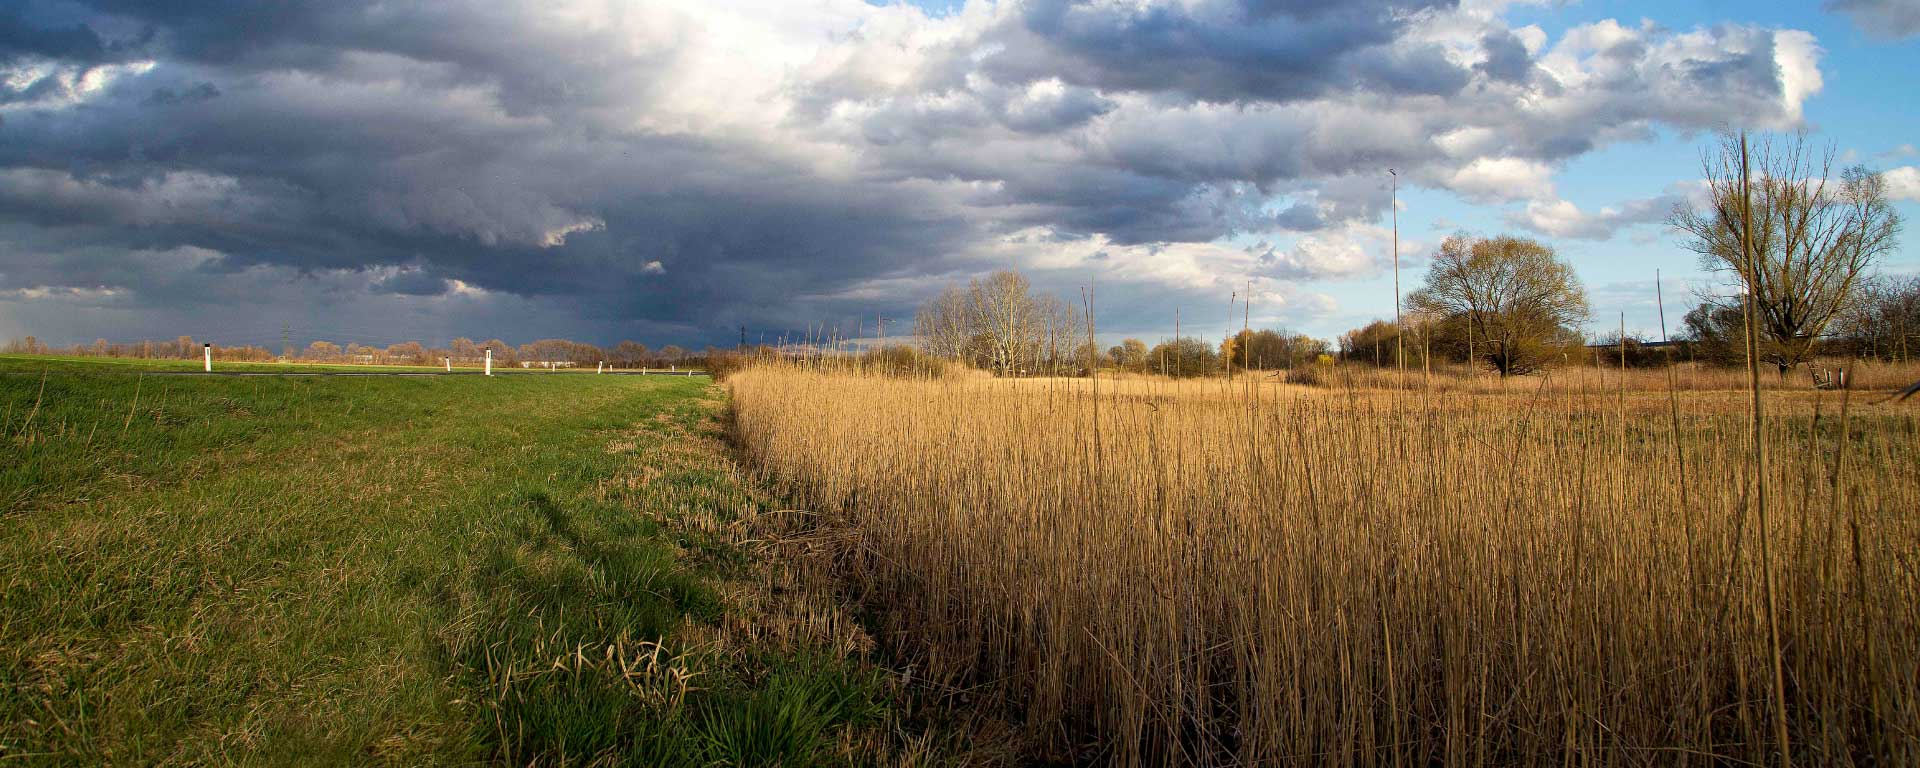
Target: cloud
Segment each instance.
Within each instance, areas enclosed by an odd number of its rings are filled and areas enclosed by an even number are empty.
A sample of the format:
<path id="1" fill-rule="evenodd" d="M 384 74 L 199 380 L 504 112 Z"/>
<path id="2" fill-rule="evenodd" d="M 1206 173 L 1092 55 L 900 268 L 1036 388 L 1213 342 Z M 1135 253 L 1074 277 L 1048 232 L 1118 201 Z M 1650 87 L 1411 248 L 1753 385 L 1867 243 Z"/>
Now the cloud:
<path id="1" fill-rule="evenodd" d="M 1826 11 L 1847 14 L 1861 32 L 1872 38 L 1884 40 L 1896 40 L 1920 34 L 1920 5 L 1910 0 L 1828 0 L 1822 5 Z"/>
<path id="2" fill-rule="evenodd" d="M 1472 200 L 1495 202 L 1544 198 L 1553 195 L 1552 169 L 1543 162 L 1509 157 L 1480 158 L 1455 171 L 1445 182 L 1446 187 Z"/>
<path id="3" fill-rule="evenodd" d="M 1920 169 L 1913 166 L 1904 166 L 1883 171 L 1882 175 L 1886 183 L 1888 196 L 1894 200 L 1920 202 Z"/>
<path id="4" fill-rule="evenodd" d="M 1389 196 L 1384 168 L 1398 168 L 1404 186 L 1446 190 L 1471 200 L 1555 204 L 1554 172 L 1572 158 L 1610 145 L 1730 123 L 1792 128 L 1821 84 L 1819 46 L 1803 32 L 1727 24 L 1683 30 L 1606 21 L 1572 27 L 1557 37 L 1504 21 L 1499 3 L 1408 0 L 1303 3 L 1260 0 L 983 0 L 935 17 L 905 3 L 660 0 L 612 8 L 593 0 L 442 5 L 347 1 L 255 7 L 216 0 L 148 4 L 83 0 L 29 0 L 0 9 L 0 272 L 8 289 L 113 290 L 111 318 L 135 329 L 216 317 L 234 327 L 381 323 L 397 334 L 424 334 L 466 321 L 465 334 L 559 333 L 608 342 L 628 333 L 680 333 L 682 343 L 884 312 L 901 318 L 940 283 L 1015 264 L 1066 290 L 1097 274 L 1118 328 L 1159 322 L 1173 301 L 1213 301 L 1237 284 L 1349 279 L 1374 273 Z M 77 317 L 78 295 L 49 294 L 9 305 L 10 323 L 46 323 L 41 335 L 98 333 Z M 1594 232 L 1592 216 L 1541 207 L 1540 225 Z"/>
<path id="5" fill-rule="evenodd" d="M 1583 211 L 1571 202 L 1559 198 L 1531 201 L 1522 211 L 1510 211 L 1504 217 L 1509 224 L 1552 237 L 1592 240 L 1607 240 L 1623 230 L 1641 225 L 1663 221 L 1679 205 L 1701 202 L 1695 185 L 1674 185 L 1663 194 L 1653 197 L 1630 200 L 1592 212 Z"/>
<path id="6" fill-rule="evenodd" d="M 1402 44 L 1405 29 L 1429 12 L 1451 8 L 1453 0 L 1358 0 L 1342 3 L 1286 3 L 1263 0 L 1191 3 L 1086 3 L 1063 0 L 1034 0 L 1010 5 L 981 36 L 986 52 L 975 71 L 999 82 L 1025 82 L 1057 78 L 1073 84 L 1110 91 L 1169 93 L 1194 100 L 1281 102 L 1312 98 L 1332 91 L 1356 88 L 1406 94 L 1448 95 L 1468 83 L 1467 70 L 1447 59 L 1439 46 Z"/>
<path id="7" fill-rule="evenodd" d="M 1262 243 L 1249 250 L 1257 253 L 1254 273 L 1260 276 L 1289 281 L 1360 278 L 1375 276 L 1391 264 L 1392 248 L 1390 231 L 1377 227 L 1354 225 L 1339 230 L 1299 238 L 1290 247 L 1280 248 Z M 1410 253 L 1418 247 L 1410 241 L 1403 250 Z"/>
<path id="8" fill-rule="evenodd" d="M 414 296 L 437 296 L 447 292 L 451 285 L 447 279 L 434 275 L 423 269 L 412 268 L 408 269 L 393 270 L 390 274 L 375 281 L 370 287 L 371 292 Z"/>

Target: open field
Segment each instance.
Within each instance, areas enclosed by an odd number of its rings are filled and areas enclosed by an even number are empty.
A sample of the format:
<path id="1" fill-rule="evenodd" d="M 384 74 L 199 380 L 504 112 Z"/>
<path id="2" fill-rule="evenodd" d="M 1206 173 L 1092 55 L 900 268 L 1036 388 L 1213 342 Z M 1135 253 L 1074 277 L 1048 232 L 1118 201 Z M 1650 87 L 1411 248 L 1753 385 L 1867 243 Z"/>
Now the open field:
<path id="1" fill-rule="evenodd" d="M 0 354 L 0 373 L 20 373 L 55 372 L 88 373 L 141 372 L 190 373 L 203 371 L 203 361 L 159 358 L 148 359 L 61 355 L 22 355 Z M 214 372 L 279 373 L 399 373 L 406 372 L 435 373 L 447 371 L 446 367 L 379 364 L 329 364 L 302 362 L 235 362 L 214 360 Z M 500 365 L 494 368 L 495 375 L 520 374 L 596 373 L 594 368 L 525 369 Z M 451 368 L 453 373 L 474 374 L 482 372 L 482 366 L 456 365 Z M 632 369 L 623 369 L 618 373 L 630 373 Z"/>
<path id="2" fill-rule="evenodd" d="M 874 613 L 878 637 L 933 678 L 1017 719 L 1058 758 L 1127 765 L 1412 764 L 1769 764 L 1778 762 L 1780 716 L 1796 763 L 1908 765 L 1920 757 L 1920 403 L 1879 403 L 1884 393 L 1771 391 L 1764 444 L 1770 496 L 1756 505 L 1745 401 L 1739 392 L 1701 384 L 1670 399 L 1662 371 L 1558 385 L 1540 377 L 1430 391 L 1272 385 L 1232 388 L 1223 382 L 896 380 L 765 366 L 730 377 L 736 431 L 744 450 L 781 490 L 813 509 L 838 580 Z"/>
<path id="3" fill-rule="evenodd" d="M 0 371 L 38 371 L 106 373 L 111 372 L 166 371 L 202 371 L 203 360 L 153 358 L 149 359 L 62 355 L 9 355 L 0 355 Z M 402 371 L 443 371 L 442 366 L 408 366 L 257 362 L 234 362 L 215 360 L 215 371 L 262 371 L 308 372 L 385 370 Z"/>
<path id="4" fill-rule="evenodd" d="M 702 378 L 548 376 L 312 379 L 143 377 L 136 362 L 0 358 L 0 408 L 0 759 L 57 764 L 894 764 L 1047 760 L 1126 764 L 1762 764 L 1772 762 L 1774 712 L 1785 711 L 1793 755 L 1803 764 L 1912 763 L 1920 730 L 1920 404 L 1778 384 L 1768 393 L 1768 506 L 1753 508 L 1743 395 L 1697 370 L 1672 400 L 1662 372 L 1579 369 L 1503 382 L 1437 375 L 1432 391 L 1370 371 L 1317 388 L 1256 379 L 998 379 L 976 374 L 917 381 L 754 366 L 729 378 L 731 435 L 721 391 Z M 1783 688 L 1772 679 L 1768 614 L 1779 627 Z M 729 436 L 754 469 L 735 466 Z"/>
<path id="5" fill-rule="evenodd" d="M 855 641 L 828 611 L 767 590 L 754 520 L 770 508 L 724 455 L 712 386 L 703 378 L 553 376 L 305 379 L 140 377 L 93 360 L 56 363 L 100 375 L 0 376 L 0 762 L 36 764 L 593 764 L 688 765 L 838 762 L 886 741 L 883 679 L 841 646 Z M 0 369 L 47 363 L 0 360 Z"/>

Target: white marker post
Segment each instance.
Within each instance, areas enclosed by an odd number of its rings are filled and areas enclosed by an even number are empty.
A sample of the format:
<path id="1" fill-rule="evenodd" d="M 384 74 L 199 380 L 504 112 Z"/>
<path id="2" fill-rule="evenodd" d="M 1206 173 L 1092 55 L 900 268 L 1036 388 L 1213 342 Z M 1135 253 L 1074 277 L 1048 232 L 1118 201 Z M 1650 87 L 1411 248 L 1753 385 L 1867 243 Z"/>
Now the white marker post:
<path id="1" fill-rule="evenodd" d="M 604 373 L 604 361 L 600 361 L 597 365 L 596 372 L 597 374 Z"/>
<path id="2" fill-rule="evenodd" d="M 485 371 L 484 375 L 491 376 L 491 367 L 492 353 L 490 348 L 485 351 Z"/>
<path id="3" fill-rule="evenodd" d="M 211 361 L 211 344 L 206 342 L 203 346 L 204 360 L 204 372 L 212 372 Z"/>
<path id="4" fill-rule="evenodd" d="M 443 357 L 443 361 L 445 365 L 445 370 L 450 373 L 451 370 L 450 361 L 450 357 Z"/>

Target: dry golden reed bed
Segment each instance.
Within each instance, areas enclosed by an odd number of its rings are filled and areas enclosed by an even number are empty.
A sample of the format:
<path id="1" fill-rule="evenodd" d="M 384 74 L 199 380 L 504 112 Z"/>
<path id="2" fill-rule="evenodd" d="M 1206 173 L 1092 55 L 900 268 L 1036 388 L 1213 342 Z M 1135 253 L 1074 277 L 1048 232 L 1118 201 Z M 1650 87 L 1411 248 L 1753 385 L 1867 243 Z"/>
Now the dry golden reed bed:
<path id="1" fill-rule="evenodd" d="M 1508 386 L 1503 392 L 1374 392 L 1197 384 L 1085 382 L 902 381 L 763 365 L 731 378 L 738 441 L 763 471 L 816 513 L 840 579 L 877 617 L 881 638 L 937 684 L 973 689 L 976 703 L 1000 703 L 1052 757 L 1118 764 L 1777 764 L 1771 716 L 1784 702 L 1795 763 L 1911 765 L 1920 760 L 1920 455 L 1915 404 L 1875 404 L 1856 393 L 1842 437 L 1838 394 L 1771 394 L 1769 528 L 1750 505 L 1750 438 L 1734 393 L 1680 394 L 1677 435 L 1665 392 Z M 1772 686 L 1760 539 L 1771 551 L 1786 688 Z"/>

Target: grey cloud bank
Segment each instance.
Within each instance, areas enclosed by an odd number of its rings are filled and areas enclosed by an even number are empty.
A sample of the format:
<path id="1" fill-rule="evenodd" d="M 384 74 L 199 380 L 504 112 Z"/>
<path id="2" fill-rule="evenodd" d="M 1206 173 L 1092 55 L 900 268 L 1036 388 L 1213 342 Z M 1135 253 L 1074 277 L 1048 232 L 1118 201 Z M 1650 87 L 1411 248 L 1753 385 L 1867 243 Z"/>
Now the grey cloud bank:
<path id="1" fill-rule="evenodd" d="M 1408 182 L 1474 198 L 1532 200 L 1544 225 L 1587 237 L 1616 222 L 1551 215 L 1554 163 L 1664 127 L 1694 130 L 1731 120 L 1786 127 L 1820 85 L 1817 45 L 1805 33 L 1733 25 L 1681 31 L 1606 22 L 1573 28 L 1558 39 L 1506 23 L 1495 6 L 1423 0 L 1134 3 L 1037 0 L 971 3 L 948 17 L 861 2 L 240 3 L 29 0 L 0 9 L 0 333 L 72 339 L 297 327 L 406 337 L 567 335 L 589 341 L 730 342 L 742 324 L 763 333 L 907 311 L 941 282 L 1013 265 L 1060 289 L 1094 277 L 1111 286 L 1102 324 L 1117 331 L 1157 329 L 1176 303 L 1205 304 L 1252 279 L 1275 317 L 1296 319 L 1332 309 L 1313 282 L 1376 275 L 1387 196 L 1377 170 L 1394 165 Z"/>

